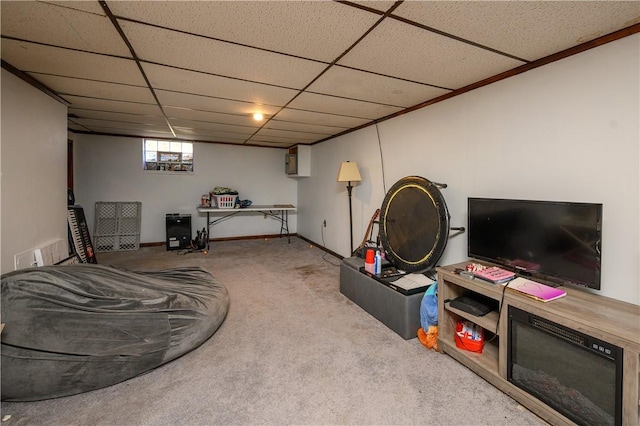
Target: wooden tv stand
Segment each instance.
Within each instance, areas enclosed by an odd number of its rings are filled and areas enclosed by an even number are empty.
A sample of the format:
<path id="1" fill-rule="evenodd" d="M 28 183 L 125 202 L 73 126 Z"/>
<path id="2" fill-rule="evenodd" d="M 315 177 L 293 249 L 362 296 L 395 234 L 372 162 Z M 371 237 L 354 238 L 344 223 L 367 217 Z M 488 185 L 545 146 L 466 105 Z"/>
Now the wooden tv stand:
<path id="1" fill-rule="evenodd" d="M 464 294 L 478 293 L 500 302 L 503 295 L 503 286 L 495 285 L 479 279 L 469 279 L 454 273 L 455 268 L 464 268 L 468 262 L 437 268 L 438 280 L 439 350 L 446 353 L 507 394 L 536 414 L 552 424 L 573 425 L 572 421 L 507 380 L 507 353 L 508 307 L 512 306 L 623 348 L 622 425 L 640 425 L 640 306 L 597 295 L 578 289 L 563 287 L 568 293 L 565 297 L 545 303 L 523 296 L 509 290 L 505 292 L 501 309 L 480 317 L 450 307 L 448 302 Z M 454 341 L 455 325 L 459 319 L 469 320 L 485 329 L 485 346 L 481 354 L 459 349 Z M 489 341 L 496 330 L 497 334 L 493 340 Z"/>

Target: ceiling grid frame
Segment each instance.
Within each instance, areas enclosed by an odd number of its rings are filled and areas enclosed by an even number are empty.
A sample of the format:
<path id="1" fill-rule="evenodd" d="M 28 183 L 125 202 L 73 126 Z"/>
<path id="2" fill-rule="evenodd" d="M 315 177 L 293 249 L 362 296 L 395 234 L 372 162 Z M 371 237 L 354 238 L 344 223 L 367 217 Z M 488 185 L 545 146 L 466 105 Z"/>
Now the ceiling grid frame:
<path id="1" fill-rule="evenodd" d="M 185 2 L 179 6 L 170 2 L 115 2 L 108 0 L 81 2 L 21 2 L 1 1 L 2 66 L 69 107 L 69 132 L 197 141 L 284 149 L 297 144 L 316 144 L 427 106 L 597 46 L 640 32 L 640 2 L 497 2 L 371 1 L 278 2 L 212 1 Z M 136 23 L 138 34 L 166 41 L 151 61 L 141 38 L 129 39 L 121 23 Z M 221 55 L 220 42 L 244 61 L 222 63 L 217 74 L 211 67 L 216 61 L 203 55 Z M 437 79 L 420 64 L 447 63 L 446 72 Z M 195 56 L 196 69 L 171 59 L 179 51 L 170 49 L 187 49 L 181 57 Z M 475 55 L 492 65 L 483 69 L 468 60 Z M 259 123 L 250 118 L 252 112 L 264 112 L 266 119 Z M 177 13 L 167 19 L 162 8 Z M 471 73 L 474 78 L 452 78 Z M 238 25 L 240 17 L 251 26 Z M 147 90 L 152 96 L 148 98 L 139 89 Z M 201 42 L 190 43 L 191 37 L 197 37 Z M 315 63 L 316 71 L 305 65 Z M 425 51 L 437 56 L 425 57 Z M 62 64 L 72 61 L 73 67 Z"/>

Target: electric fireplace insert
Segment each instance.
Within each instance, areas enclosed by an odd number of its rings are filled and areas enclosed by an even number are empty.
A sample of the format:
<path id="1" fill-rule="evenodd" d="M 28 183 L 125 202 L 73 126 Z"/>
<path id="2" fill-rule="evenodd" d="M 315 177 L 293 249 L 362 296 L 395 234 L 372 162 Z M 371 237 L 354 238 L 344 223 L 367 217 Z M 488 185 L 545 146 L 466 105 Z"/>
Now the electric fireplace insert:
<path id="1" fill-rule="evenodd" d="M 580 425 L 622 425 L 622 364 L 623 350 L 619 347 L 571 329 L 511 306 L 509 306 L 508 341 L 507 359 L 508 367 L 507 376 L 509 381 L 545 403 L 569 419 Z"/>

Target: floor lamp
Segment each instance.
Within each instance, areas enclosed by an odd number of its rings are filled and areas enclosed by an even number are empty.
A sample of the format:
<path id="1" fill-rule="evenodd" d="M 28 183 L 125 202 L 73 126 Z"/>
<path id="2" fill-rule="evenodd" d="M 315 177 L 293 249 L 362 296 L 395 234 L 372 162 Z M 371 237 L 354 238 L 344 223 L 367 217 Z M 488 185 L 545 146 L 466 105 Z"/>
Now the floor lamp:
<path id="1" fill-rule="evenodd" d="M 346 161 L 341 163 L 337 179 L 338 182 L 348 182 L 347 186 L 349 203 L 350 234 L 350 249 L 351 247 L 350 257 L 353 253 L 353 234 L 352 211 L 352 190 L 353 186 L 350 184 L 353 182 L 357 182 L 361 181 L 361 176 L 359 172 L 357 164 L 354 162 Z"/>

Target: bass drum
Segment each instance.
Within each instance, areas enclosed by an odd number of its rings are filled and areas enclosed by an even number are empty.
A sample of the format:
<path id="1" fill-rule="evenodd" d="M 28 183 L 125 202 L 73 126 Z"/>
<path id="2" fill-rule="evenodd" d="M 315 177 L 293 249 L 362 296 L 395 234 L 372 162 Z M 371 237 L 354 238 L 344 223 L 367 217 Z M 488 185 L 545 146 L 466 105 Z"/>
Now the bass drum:
<path id="1" fill-rule="evenodd" d="M 425 271 L 433 268 L 441 257 L 448 241 L 450 225 L 450 216 L 444 199 L 437 185 L 422 177 L 416 176 L 409 176 L 400 180 L 392 186 L 386 195 L 381 208 L 379 232 L 381 242 L 387 259 L 397 268 L 410 272 Z"/>

